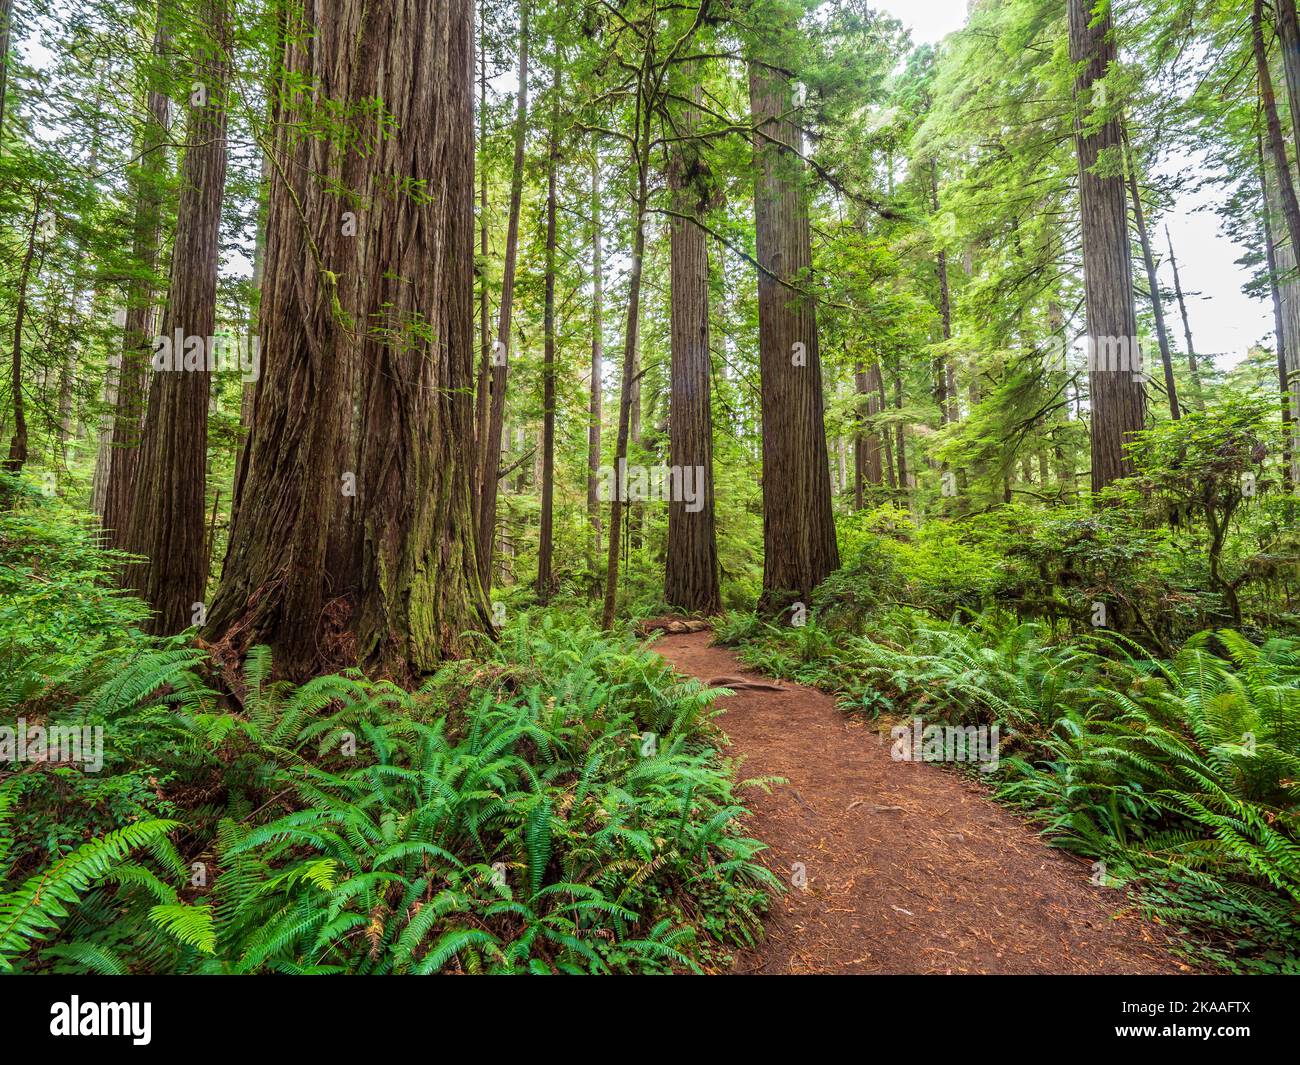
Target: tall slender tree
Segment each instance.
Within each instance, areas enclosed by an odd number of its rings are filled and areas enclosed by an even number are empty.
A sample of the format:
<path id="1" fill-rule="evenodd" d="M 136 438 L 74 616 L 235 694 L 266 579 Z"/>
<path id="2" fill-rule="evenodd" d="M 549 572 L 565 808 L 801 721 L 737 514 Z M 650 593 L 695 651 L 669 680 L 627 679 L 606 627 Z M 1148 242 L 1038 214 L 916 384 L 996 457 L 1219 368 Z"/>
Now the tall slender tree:
<path id="1" fill-rule="evenodd" d="M 1270 295 L 1274 316 L 1276 359 L 1280 396 L 1283 437 L 1283 454 L 1282 459 L 1284 486 L 1289 491 L 1294 487 L 1293 458 L 1294 442 L 1292 398 L 1288 369 L 1288 352 L 1298 339 L 1288 331 L 1284 319 L 1277 248 L 1275 244 L 1273 218 L 1275 180 L 1270 182 L 1261 133 L 1257 143 L 1258 164 L 1265 257 Z M 1290 263 L 1294 268 L 1294 255 Z"/>
<path id="2" fill-rule="evenodd" d="M 755 173 L 754 206 L 758 270 L 760 367 L 762 399 L 764 548 L 762 610 L 777 614 L 796 601 L 807 602 L 812 592 L 839 564 L 832 505 L 815 300 L 811 292 L 811 233 L 803 165 L 803 138 L 795 108 L 793 86 L 782 59 L 784 34 L 774 30 L 758 41 L 749 62 L 749 89 Z"/>
<path id="3" fill-rule="evenodd" d="M 524 0 L 521 7 L 518 78 L 514 140 L 514 154 L 501 301 L 499 306 L 497 336 L 491 371 L 487 378 L 488 400 L 483 406 L 487 421 L 479 427 L 479 459 L 477 477 L 477 541 L 479 576 L 485 593 L 490 593 L 495 541 L 501 439 L 504 428 L 511 339 L 511 328 L 528 115 L 529 48 L 531 0 Z"/>
<path id="4" fill-rule="evenodd" d="M 627 457 L 632 428 L 634 392 L 638 385 L 637 367 L 641 324 L 641 301 L 646 249 L 646 228 L 651 192 L 652 156 L 656 147 L 654 131 L 669 98 L 669 72 L 692 44 L 703 23 L 710 17 L 711 0 L 702 0 L 694 12 L 678 9 L 667 11 L 653 0 L 640 11 L 636 22 L 625 19 L 619 27 L 638 43 L 637 63 L 626 71 L 620 94 L 630 100 L 630 133 L 623 135 L 628 149 L 628 174 L 632 193 L 630 207 L 631 242 L 627 308 L 625 320 L 617 434 L 614 455 L 614 488 L 610 505 L 602 625 L 606 630 L 614 627 L 618 597 L 618 569 L 621 556 L 620 530 L 628 501 Z M 671 43 L 664 47 L 660 36 L 666 29 Z"/>
<path id="5" fill-rule="evenodd" d="M 601 551 L 601 525 L 599 491 L 603 388 L 603 255 L 601 223 L 601 205 L 600 160 L 598 146 L 593 134 L 591 173 L 592 277 L 591 344 L 588 418 L 587 502 L 592 564 L 594 568 Z"/>
<path id="6" fill-rule="evenodd" d="M 1269 53 L 1264 33 L 1264 0 L 1253 0 L 1251 27 L 1259 97 L 1265 121 L 1266 142 L 1270 152 L 1277 179 L 1284 223 L 1292 246 L 1300 249 L 1300 207 L 1287 148 L 1282 130 L 1273 84 Z"/>
<path id="7" fill-rule="evenodd" d="M 636 109 L 634 116 L 634 134 L 629 143 L 630 166 L 634 180 L 631 208 L 632 241 L 619 404 L 618 425 L 614 457 L 615 485 L 611 494 L 602 624 L 605 629 L 613 628 L 617 611 L 618 577 L 621 543 L 620 535 L 627 497 L 627 463 L 636 362 L 639 340 L 641 290 L 644 270 L 646 217 L 650 193 L 650 160 L 652 123 L 658 100 L 651 87 L 655 84 L 652 58 L 648 50 L 635 76 Z"/>
<path id="8" fill-rule="evenodd" d="M 1098 90 L 1118 60 L 1109 6 L 1104 0 L 1068 0 L 1070 57 L 1079 66 L 1074 89 L 1079 114 L 1076 119 L 1087 329 L 1089 344 L 1089 386 L 1092 403 L 1091 434 L 1092 489 L 1096 492 L 1135 471 L 1127 448 L 1134 435 L 1145 427 L 1145 387 L 1137 354 L 1138 336 L 1128 235 L 1126 196 L 1123 176 L 1098 171 L 1103 151 L 1119 152 L 1122 145 L 1120 122 Z"/>
<path id="9" fill-rule="evenodd" d="M 114 401 L 114 409 L 102 519 L 109 546 L 125 548 L 135 487 L 135 472 L 148 377 L 150 343 L 156 320 L 156 288 L 154 280 L 160 257 L 163 193 L 168 160 L 165 145 L 170 125 L 170 102 L 162 82 L 162 65 L 170 48 L 170 22 L 165 0 L 159 0 L 153 42 L 148 58 L 142 63 L 144 108 L 137 159 L 127 174 L 134 204 L 132 236 L 131 276 L 127 284 L 124 328 Z"/>
<path id="10" fill-rule="evenodd" d="M 865 484 L 881 485 L 884 480 L 882 445 L 880 436 L 872 424 L 872 419 L 881 413 L 879 401 L 880 377 L 880 367 L 878 362 L 873 362 L 869 371 L 860 362 L 855 368 L 854 380 L 857 406 L 857 431 L 855 435 L 855 509 L 862 510 L 865 506 Z"/>
<path id="11" fill-rule="evenodd" d="M 669 423 L 671 469 L 678 482 L 670 498 L 665 579 L 665 600 L 686 611 L 709 614 L 721 612 L 721 600 L 715 522 L 709 309 L 709 261 L 706 234 L 699 222 L 713 200 L 710 175 L 698 142 L 693 139 L 700 115 L 694 103 L 682 109 L 669 165 L 668 181 L 672 199 L 670 234 L 671 379 Z M 701 91 L 698 81 L 691 91 L 697 102 Z M 683 68 L 684 78 L 691 79 L 694 66 Z"/>
<path id="12" fill-rule="evenodd" d="M 43 208 L 46 201 L 44 187 L 38 187 L 34 193 L 31 216 L 19 270 L 11 349 L 11 398 L 14 421 L 14 427 L 4 467 L 7 472 L 14 474 L 21 472 L 27 460 L 29 447 L 23 379 L 23 357 L 24 329 L 29 301 L 29 289 L 33 276 L 33 263 L 37 248 Z"/>
<path id="13" fill-rule="evenodd" d="M 957 421 L 958 411 L 954 363 L 950 357 L 940 356 L 935 359 L 933 366 L 937 401 L 943 422 L 947 424 Z M 936 252 L 936 270 L 939 293 L 940 323 L 943 341 L 950 341 L 953 337 L 951 298 L 948 256 L 947 249 L 941 245 Z M 937 215 L 940 209 L 937 159 L 931 158 L 928 170 L 930 201 L 931 210 Z"/>
<path id="14" fill-rule="evenodd" d="M 540 532 L 536 590 L 539 602 L 548 603 L 553 587 L 555 451 L 556 375 L 556 307 L 557 169 L 559 164 L 560 96 L 562 81 L 562 57 L 557 50 L 553 75 L 547 170 L 544 300 L 544 350 L 542 376 L 543 393 L 542 400 L 543 423 Z"/>
<path id="15" fill-rule="evenodd" d="M 0 0 L 0 143 L 2 143 L 5 124 L 8 78 L 8 65 L 13 23 L 13 0 Z"/>
<path id="16" fill-rule="evenodd" d="M 1297 16 L 1296 0 L 1272 0 L 1282 50 L 1283 68 L 1294 143 L 1300 146 L 1300 21 Z"/>
<path id="17" fill-rule="evenodd" d="M 1138 236 L 1148 283 L 1153 314 L 1161 357 L 1166 394 L 1172 418 L 1177 421 L 1181 416 L 1170 346 L 1154 256 L 1145 219 L 1145 215 L 1137 175 L 1135 158 L 1128 141 L 1127 131 L 1123 131 L 1127 177 L 1132 202 L 1135 226 Z"/>
<path id="18" fill-rule="evenodd" d="M 1169 259 L 1173 275 L 1175 299 L 1178 305 L 1184 332 L 1184 338 L 1188 353 L 1188 363 L 1192 384 L 1192 399 L 1197 409 L 1204 409 L 1204 391 L 1185 295 L 1181 282 L 1181 277 L 1168 225 L 1165 229 L 1169 253 Z"/>
<path id="19" fill-rule="evenodd" d="M 202 619 L 208 564 L 205 529 L 207 438 L 211 375 L 207 363 L 215 334 L 221 215 L 225 188 L 231 34 L 228 0 L 201 0 L 201 18 L 186 130 L 187 144 L 183 165 L 169 291 L 160 336 L 170 347 L 170 358 L 164 348 L 148 396 L 147 412 L 131 479 L 131 500 L 123 546 L 145 560 L 126 567 L 126 581 L 155 611 L 149 625 L 156 632 L 175 633 Z"/>

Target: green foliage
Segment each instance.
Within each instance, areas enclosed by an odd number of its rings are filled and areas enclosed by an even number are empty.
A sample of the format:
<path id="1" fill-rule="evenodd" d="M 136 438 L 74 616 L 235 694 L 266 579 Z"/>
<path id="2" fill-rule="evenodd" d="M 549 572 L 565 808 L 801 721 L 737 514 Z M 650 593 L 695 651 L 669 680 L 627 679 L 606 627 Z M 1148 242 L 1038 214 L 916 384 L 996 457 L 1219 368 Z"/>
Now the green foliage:
<path id="1" fill-rule="evenodd" d="M 1147 912 L 1183 931 L 1199 959 L 1238 971 L 1300 971 L 1300 783 L 1300 641 L 1275 638 L 1257 644 L 1231 629 L 1202 633 L 1188 640 L 1171 660 L 1157 659 L 1118 635 L 1103 634 L 1067 641 L 1053 638 L 1047 626 L 988 614 L 961 624 L 943 624 L 914 611 L 895 611 L 876 620 L 870 636 L 822 628 L 815 621 L 801 629 L 734 616 L 724 636 L 742 642 L 742 657 L 757 667 L 838 693 L 844 709 L 889 717 L 915 715 L 944 724 L 997 723 L 1003 736 L 999 768 L 993 776 L 998 797 L 1028 810 L 1055 844 L 1104 863 L 1109 886 L 1131 885 Z"/>
<path id="2" fill-rule="evenodd" d="M 111 676 L 87 673 L 83 693 L 68 679 L 58 692 L 77 701 L 62 713 L 106 725 L 106 763 L 102 777 L 73 768 L 20 773 L 0 784 L 0 811 L 25 825 L 21 835 L 6 835 L 0 912 L 0 963 L 32 971 L 125 972 L 665 972 L 725 965 L 728 945 L 753 943 L 775 878 L 756 860 L 763 847 L 740 831 L 741 806 L 710 722 L 715 694 L 682 679 L 628 638 L 603 637 L 582 620 L 522 616 L 481 659 L 449 664 L 415 693 L 354 674 L 323 676 L 297 687 L 273 681 L 266 649 L 251 653 L 240 681 L 242 704 L 233 706 L 201 680 L 207 662 L 195 651 L 140 645 L 130 657 L 117 647 Z M 113 780 L 135 780 L 145 757 L 140 737 L 151 740 L 153 804 L 173 811 L 173 819 L 145 818 L 105 832 L 89 811 Z M 67 811 L 81 809 L 69 824 L 91 838 L 78 844 L 60 827 Z"/>
<path id="3" fill-rule="evenodd" d="M 0 495 L 8 495 L 9 505 L 0 510 L 0 663 L 4 663 L 6 683 L 0 698 L 0 710 L 8 710 L 83 674 L 88 662 L 122 651 L 124 630 L 129 631 L 147 615 L 143 603 L 112 590 L 112 577 L 124 559 L 96 548 L 91 518 L 31 478 L 18 479 L 0 471 Z"/>
<path id="4" fill-rule="evenodd" d="M 79 847 L 28 878 L 21 884 L 0 893 L 0 969 L 11 970 L 18 955 L 62 925 L 81 895 L 95 882 L 103 878 L 132 851 L 157 840 L 179 825 L 175 821 L 151 820 L 124 826 Z M 9 806 L 4 819 L 14 816 L 10 795 L 0 798 L 0 809 Z M 12 790 L 7 781 L 1 788 L 6 792 Z M 7 825 L 0 820 L 0 832 L 6 831 Z"/>

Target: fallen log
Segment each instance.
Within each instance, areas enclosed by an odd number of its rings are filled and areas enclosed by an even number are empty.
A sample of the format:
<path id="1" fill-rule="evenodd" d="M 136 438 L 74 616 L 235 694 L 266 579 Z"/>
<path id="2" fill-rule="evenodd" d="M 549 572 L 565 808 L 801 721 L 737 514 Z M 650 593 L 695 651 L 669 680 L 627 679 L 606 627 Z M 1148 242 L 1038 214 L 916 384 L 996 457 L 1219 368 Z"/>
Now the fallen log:
<path id="1" fill-rule="evenodd" d="M 712 627 L 711 623 L 701 620 L 690 620 L 669 619 L 643 622 L 636 629 L 638 635 L 643 637 L 648 636 L 656 632 L 677 635 L 707 631 L 711 631 Z"/>

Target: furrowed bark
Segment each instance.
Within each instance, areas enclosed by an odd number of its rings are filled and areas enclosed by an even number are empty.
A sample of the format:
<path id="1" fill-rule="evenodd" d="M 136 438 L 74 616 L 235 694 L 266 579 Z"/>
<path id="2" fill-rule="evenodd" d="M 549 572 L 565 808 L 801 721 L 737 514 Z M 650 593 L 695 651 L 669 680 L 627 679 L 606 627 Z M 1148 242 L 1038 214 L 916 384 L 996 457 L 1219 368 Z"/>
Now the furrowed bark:
<path id="1" fill-rule="evenodd" d="M 1093 129 L 1086 128 L 1084 116 L 1076 120 L 1076 143 L 1078 155 L 1087 328 L 1091 348 L 1089 380 L 1091 400 L 1092 490 L 1098 492 L 1116 480 L 1136 472 L 1126 448 L 1135 433 L 1145 428 L 1145 388 L 1137 351 L 1138 340 L 1123 177 L 1098 175 L 1095 170 L 1103 151 L 1121 149 L 1120 125 L 1115 117 L 1106 117 Z M 1092 107 L 1095 86 L 1103 80 L 1117 59 L 1109 9 L 1100 10 L 1102 0 L 1068 0 L 1071 60 L 1080 66 L 1075 85 L 1075 100 L 1082 111 Z"/>
<path id="2" fill-rule="evenodd" d="M 762 407 L 764 527 L 764 577 L 760 609 L 776 615 L 797 601 L 807 603 L 814 589 L 839 565 L 832 507 L 815 302 L 808 290 L 811 280 L 811 235 L 801 159 L 803 133 L 792 118 L 793 94 L 788 76 L 757 60 L 750 63 L 749 86 L 754 132 L 756 249 L 758 262 L 760 357 Z"/>
<path id="3" fill-rule="evenodd" d="M 677 488 L 670 496 L 664 597 L 669 604 L 691 613 L 715 614 L 721 611 L 714 494 L 709 309 L 709 262 L 706 233 L 694 220 L 707 212 L 712 197 L 708 172 L 695 141 L 678 141 L 674 147 L 668 177 L 674 211 L 670 223 L 671 348 L 670 467 L 679 477 Z M 698 110 L 686 108 L 677 127 L 683 135 L 691 135 L 698 123 Z M 697 498 L 688 502 L 683 488 L 690 483 Z"/>
<path id="4" fill-rule="evenodd" d="M 275 143 L 261 312 L 263 349 L 269 353 L 259 387 L 245 491 L 259 506 L 241 506 L 234 521 L 223 576 L 205 634 L 228 661 L 258 642 L 272 645 L 281 674 L 300 679 L 350 664 L 408 680 L 465 651 L 467 630 L 491 630 L 486 600 L 478 579 L 471 494 L 473 414 L 473 20 L 470 0 L 309 0 L 285 44 L 286 105 Z M 349 115 L 355 137 L 348 142 L 300 133 L 318 99 Z M 340 221 L 348 211 L 356 214 L 356 235 L 344 235 Z M 384 99 L 383 125 L 368 103 Z M 314 92 L 293 91 L 305 81 Z"/>
<path id="5" fill-rule="evenodd" d="M 128 175 L 135 202 L 132 239 L 132 276 L 127 287 L 127 304 L 113 416 L 110 459 L 102 514 L 107 546 L 125 549 L 135 487 L 135 475 L 149 375 L 149 355 L 156 322 L 156 295 L 154 278 L 159 266 L 162 214 L 162 183 L 166 180 L 167 156 L 165 144 L 170 128 L 170 100 L 158 84 L 163 55 L 171 48 L 165 5 L 160 2 L 146 80 L 146 108 L 139 143 L 139 159 Z"/>
<path id="6" fill-rule="evenodd" d="M 169 367 L 153 374 L 144 425 L 132 475 L 132 490 L 123 548 L 145 560 L 127 567 L 123 580 L 154 610 L 147 627 L 155 633 L 176 634 L 194 623 L 196 604 L 204 602 L 207 568 L 205 537 L 206 453 L 211 374 L 205 366 L 210 338 L 215 336 L 221 214 L 226 174 L 227 91 L 230 77 L 229 49 L 231 45 L 228 0 L 205 0 L 201 10 L 203 38 L 196 47 L 194 84 L 186 129 L 187 145 L 182 170 L 169 294 L 159 336 L 173 340 Z M 199 338 L 203 351 L 192 351 L 193 338 Z"/>

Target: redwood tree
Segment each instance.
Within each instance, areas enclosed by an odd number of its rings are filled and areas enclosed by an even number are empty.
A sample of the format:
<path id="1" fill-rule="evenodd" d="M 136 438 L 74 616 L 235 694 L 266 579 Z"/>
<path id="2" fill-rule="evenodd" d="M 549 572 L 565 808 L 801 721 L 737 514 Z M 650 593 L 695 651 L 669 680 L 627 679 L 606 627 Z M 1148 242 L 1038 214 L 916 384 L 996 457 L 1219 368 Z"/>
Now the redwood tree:
<path id="1" fill-rule="evenodd" d="M 195 622 L 195 605 L 204 599 L 208 565 L 205 524 L 206 456 L 210 374 L 205 367 L 185 365 L 189 340 L 180 348 L 173 347 L 170 368 L 156 372 L 148 392 L 148 408 L 129 487 L 131 499 L 121 546 L 145 560 L 126 569 L 125 580 L 154 610 L 149 627 L 159 633 L 177 633 Z M 228 0 L 204 0 L 186 130 L 187 145 L 182 172 L 169 292 L 160 335 L 207 338 L 215 336 L 221 214 L 226 175 L 226 141 L 230 35 Z"/>
<path id="2" fill-rule="evenodd" d="M 686 611 L 709 614 L 721 612 L 718 556 L 715 530 L 709 326 L 709 261 L 705 232 L 696 221 L 708 208 L 712 197 L 710 177 L 695 140 L 677 140 L 667 174 L 673 199 L 670 238 L 671 326 L 670 463 L 680 486 L 690 483 L 696 498 L 689 503 L 678 490 L 670 497 L 665 582 L 665 601 Z M 678 127 L 681 134 L 693 133 L 698 112 L 686 107 Z"/>
<path id="3" fill-rule="evenodd" d="M 557 173 L 559 150 L 559 110 L 562 57 L 556 52 L 549 137 L 547 180 L 544 299 L 544 359 L 542 377 L 543 391 L 542 402 L 543 416 L 542 481 L 538 571 L 536 590 L 539 602 L 548 603 L 553 588 L 555 428 L 556 384 L 555 378 L 556 328 L 555 290 L 556 274 Z"/>
<path id="4" fill-rule="evenodd" d="M 1078 155 L 1087 331 L 1093 353 L 1113 353 L 1118 345 L 1133 354 L 1138 338 L 1127 222 L 1126 190 L 1123 175 L 1096 172 L 1103 151 L 1120 158 L 1123 137 L 1118 116 L 1104 113 L 1097 119 L 1085 114 L 1077 120 L 1076 143 Z M 1134 473 L 1134 466 L 1125 449 L 1133 434 L 1145 428 L 1145 385 L 1136 362 L 1094 358 L 1090 367 L 1092 489 L 1098 492 L 1117 479 Z M 1068 0 L 1071 60 L 1080 65 L 1075 84 L 1075 100 L 1082 111 L 1094 104 L 1094 90 L 1117 60 L 1109 7 L 1101 0 Z"/>
<path id="5" fill-rule="evenodd" d="M 103 512 L 103 525 L 109 546 L 124 548 L 135 485 L 134 479 L 149 365 L 149 345 L 156 321 L 154 274 L 158 267 L 161 236 L 162 190 L 167 164 L 165 143 L 170 122 L 170 103 L 160 81 L 159 65 L 170 46 L 165 8 L 160 3 L 151 53 L 145 68 L 145 109 L 139 141 L 139 158 L 127 175 L 135 203 L 132 231 L 132 276 L 128 281 L 123 343 L 116 387 Z"/>
<path id="6" fill-rule="evenodd" d="M 769 53 L 749 64 L 749 90 L 754 129 L 756 251 L 759 269 L 759 326 L 763 455 L 764 563 L 762 610 L 778 612 L 797 599 L 806 602 L 815 587 L 840 565 L 833 518 L 815 304 L 810 290 L 811 234 L 802 163 L 802 131 L 792 116 L 793 94 L 789 76 L 769 62 Z"/>
<path id="7" fill-rule="evenodd" d="M 233 656 L 255 643 L 271 644 L 280 672 L 295 678 L 351 662 L 394 677 L 412 677 L 463 649 L 466 631 L 490 626 L 476 563 L 471 499 L 473 339 L 473 21 L 470 0 L 308 0 L 285 38 L 282 122 L 276 130 L 261 311 L 264 375 L 259 385 L 244 493 L 249 501 L 236 514 L 221 584 L 206 634 Z M 303 125 L 323 102 L 354 125 L 349 138 L 303 135 Z M 347 212 L 354 214 L 355 232 L 341 224 Z M 382 98 L 383 116 L 370 105 Z"/>
<path id="8" fill-rule="evenodd" d="M 477 427 L 479 444 L 476 484 L 477 545 L 479 574 L 485 593 L 491 589 L 495 538 L 501 440 L 503 431 L 511 335 L 511 325 L 522 193 L 528 109 L 530 1 L 524 0 L 521 11 L 518 78 L 514 140 L 514 153 L 501 302 L 499 308 L 496 348 L 490 372 L 479 383 L 480 394 L 485 396 L 478 406 L 486 420 Z"/>
<path id="9" fill-rule="evenodd" d="M 601 549 L 601 523 L 598 483 L 600 468 L 603 385 L 603 255 L 600 204 L 600 164 L 598 147 L 593 136 L 591 174 L 592 230 L 592 262 L 593 290 L 591 320 L 591 352 L 589 385 L 587 506 L 590 529 L 591 563 L 594 572 Z"/>

